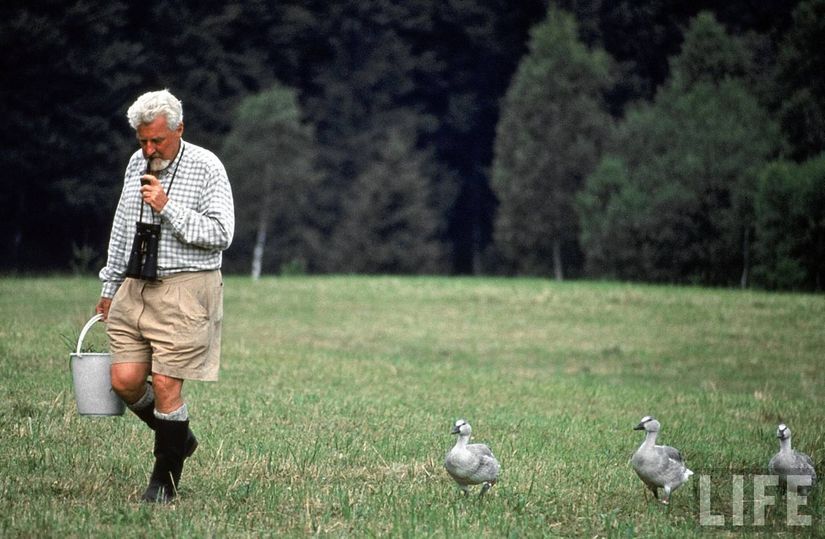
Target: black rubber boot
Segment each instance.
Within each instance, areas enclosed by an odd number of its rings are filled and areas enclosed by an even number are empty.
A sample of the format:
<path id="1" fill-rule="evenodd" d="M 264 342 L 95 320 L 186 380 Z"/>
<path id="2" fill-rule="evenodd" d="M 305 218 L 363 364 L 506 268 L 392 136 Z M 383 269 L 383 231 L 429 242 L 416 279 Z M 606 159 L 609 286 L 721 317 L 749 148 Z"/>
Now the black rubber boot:
<path id="1" fill-rule="evenodd" d="M 154 400 L 151 403 L 138 410 L 132 409 L 136 416 L 149 426 L 153 431 L 157 431 L 157 422 L 160 421 L 154 414 Z M 186 448 L 184 456 L 186 458 L 190 457 L 198 447 L 198 442 L 194 434 L 191 429 L 187 431 Z"/>
<path id="2" fill-rule="evenodd" d="M 171 502 L 176 496 L 186 452 L 187 435 L 189 431 L 189 421 L 171 421 L 155 418 L 156 423 L 154 452 L 155 462 L 147 489 L 142 496 L 142 500 L 147 502 L 166 503 Z"/>

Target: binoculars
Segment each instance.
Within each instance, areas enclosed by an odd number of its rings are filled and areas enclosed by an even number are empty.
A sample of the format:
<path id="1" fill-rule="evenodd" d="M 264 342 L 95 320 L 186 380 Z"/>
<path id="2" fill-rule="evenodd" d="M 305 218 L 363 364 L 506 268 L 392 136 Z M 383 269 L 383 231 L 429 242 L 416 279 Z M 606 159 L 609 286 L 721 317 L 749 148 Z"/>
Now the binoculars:
<path id="1" fill-rule="evenodd" d="M 137 228 L 131 250 L 126 272 L 127 277 L 150 281 L 157 281 L 158 248 L 160 233 L 160 224 L 153 224 L 141 222 L 136 222 Z"/>

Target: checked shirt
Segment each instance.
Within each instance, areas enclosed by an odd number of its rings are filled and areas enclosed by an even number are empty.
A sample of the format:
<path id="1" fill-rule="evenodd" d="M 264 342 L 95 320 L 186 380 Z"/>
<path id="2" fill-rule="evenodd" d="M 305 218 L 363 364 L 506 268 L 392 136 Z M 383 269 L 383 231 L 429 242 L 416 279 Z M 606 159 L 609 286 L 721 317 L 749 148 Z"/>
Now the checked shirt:
<path id="1" fill-rule="evenodd" d="M 225 169 L 217 157 L 210 151 L 195 145 L 181 141 L 181 149 L 173 162 L 163 172 L 155 173 L 168 196 L 168 201 L 160 213 L 155 213 L 148 204 L 143 207 L 143 222 L 161 224 L 158 254 L 158 278 L 177 273 L 221 269 L 222 251 L 229 247 L 233 237 L 235 224 L 233 196 Z M 109 243 L 107 265 L 98 273 L 103 284 L 101 296 L 112 298 L 124 279 L 142 202 L 139 190 L 141 177 L 146 172 L 146 161 L 139 149 L 132 155 L 125 171 L 124 184 L 115 214 Z M 169 185 L 174 173 L 174 179 L 170 192 Z"/>

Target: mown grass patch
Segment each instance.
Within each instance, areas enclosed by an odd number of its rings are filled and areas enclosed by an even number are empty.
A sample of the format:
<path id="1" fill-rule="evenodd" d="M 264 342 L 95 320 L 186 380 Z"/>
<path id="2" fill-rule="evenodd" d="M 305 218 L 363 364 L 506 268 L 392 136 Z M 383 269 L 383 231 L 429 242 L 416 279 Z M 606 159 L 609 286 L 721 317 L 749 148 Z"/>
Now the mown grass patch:
<path id="1" fill-rule="evenodd" d="M 65 335 L 75 336 L 92 311 L 99 289 L 94 278 L 5 278 L 0 284 L 0 536 L 89 536 L 250 537 L 318 534 L 328 536 L 613 536 L 678 537 L 716 533 L 825 533 L 820 488 L 801 510 L 812 516 L 812 526 L 792 530 L 784 525 L 784 501 L 768 509 L 766 527 L 733 525 L 727 476 L 761 470 L 778 447 L 773 433 L 780 420 L 794 429 L 794 446 L 811 454 L 821 467 L 825 420 L 825 381 L 820 357 L 825 345 L 825 303 L 820 296 L 693 288 L 522 279 L 334 276 L 226 280 L 224 348 L 220 383 L 186 383 L 185 392 L 201 446 L 185 467 L 180 500 L 169 508 L 137 503 L 151 469 L 151 438 L 134 416 L 93 419 L 78 416 L 74 407 Z M 644 499 L 644 488 L 626 462 L 642 439 L 632 428 L 647 413 L 662 421 L 661 441 L 679 447 L 696 476 L 674 495 L 669 510 Z M 459 416 L 472 422 L 475 440 L 490 444 L 502 464 L 502 479 L 483 500 L 461 498 L 441 465 L 453 440 L 448 429 Z M 701 524 L 698 476 L 714 477 L 712 512 L 727 516 L 723 529 Z M 89 338 L 102 339 L 101 327 Z"/>

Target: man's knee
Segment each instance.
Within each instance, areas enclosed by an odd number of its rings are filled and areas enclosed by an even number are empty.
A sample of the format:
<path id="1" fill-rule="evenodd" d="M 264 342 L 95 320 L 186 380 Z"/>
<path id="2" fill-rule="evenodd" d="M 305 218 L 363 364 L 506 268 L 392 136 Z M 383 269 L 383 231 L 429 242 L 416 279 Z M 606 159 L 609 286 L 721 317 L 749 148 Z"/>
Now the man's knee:
<path id="1" fill-rule="evenodd" d="M 168 413 L 181 407 L 183 403 L 181 395 L 183 380 L 181 379 L 155 373 L 152 376 L 156 399 L 156 409 L 161 412 Z"/>
<path id="2" fill-rule="evenodd" d="M 122 399 L 128 403 L 133 403 L 142 397 L 146 390 L 146 382 L 148 374 L 148 368 L 142 364 L 136 363 L 116 363 L 111 366 L 110 372 L 111 374 L 111 384 L 113 389 Z"/>

